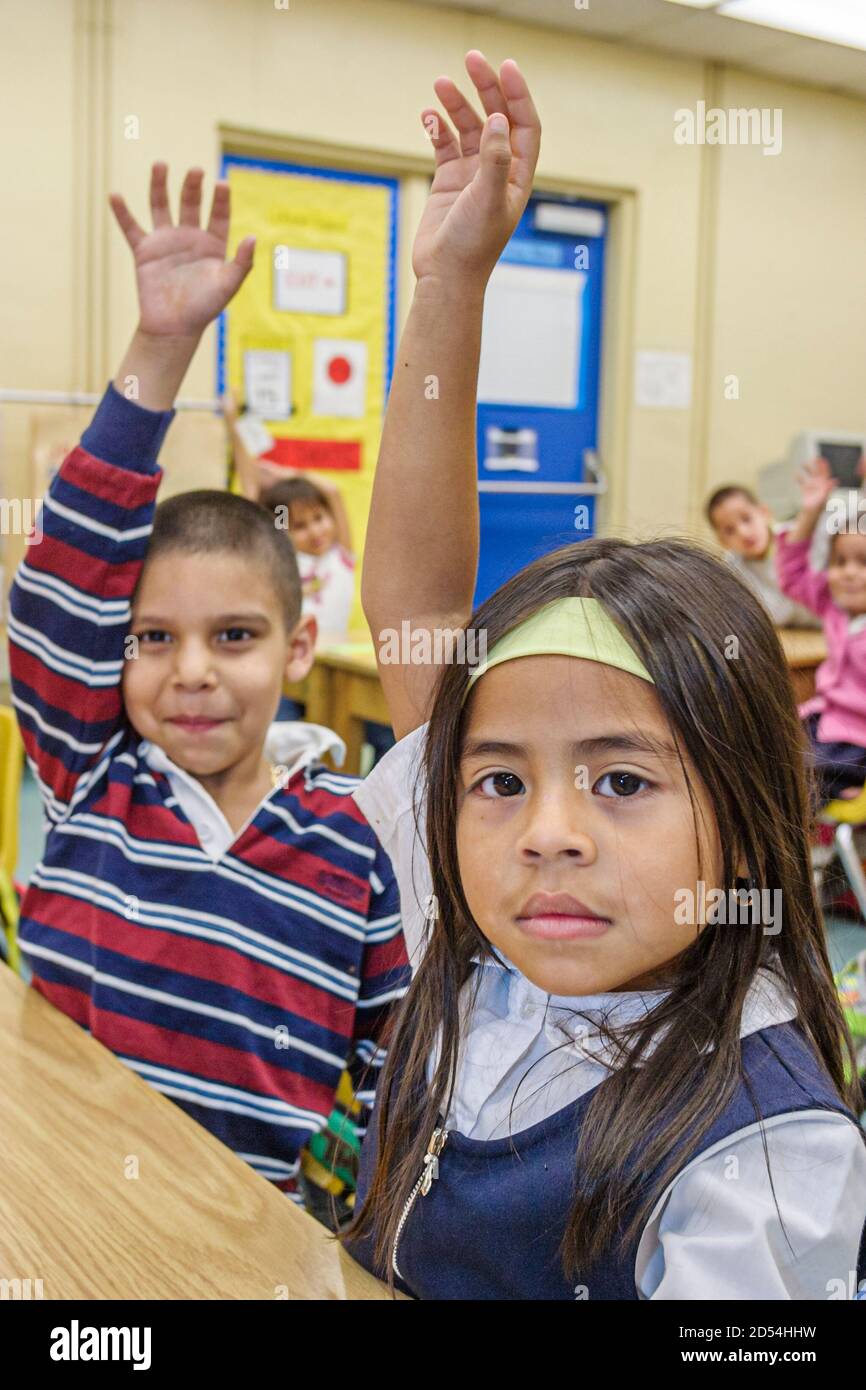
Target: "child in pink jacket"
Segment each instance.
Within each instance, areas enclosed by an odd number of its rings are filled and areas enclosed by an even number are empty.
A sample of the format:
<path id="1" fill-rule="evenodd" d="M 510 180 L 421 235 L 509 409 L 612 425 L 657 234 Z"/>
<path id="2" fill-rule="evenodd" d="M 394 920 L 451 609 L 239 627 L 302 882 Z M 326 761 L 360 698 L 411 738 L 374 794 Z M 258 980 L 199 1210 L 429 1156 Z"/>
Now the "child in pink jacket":
<path id="1" fill-rule="evenodd" d="M 866 523 L 862 532 L 850 529 L 847 517 L 841 518 L 838 533 L 832 534 L 827 571 L 810 569 L 809 552 L 813 531 L 836 484 L 826 461 L 820 458 L 807 467 L 800 479 L 802 507 L 791 530 L 779 536 L 776 560 L 780 586 L 784 593 L 821 617 L 829 655 L 816 674 L 816 695 L 799 708 L 811 749 L 811 761 L 823 801 L 855 793 L 866 783 Z"/>

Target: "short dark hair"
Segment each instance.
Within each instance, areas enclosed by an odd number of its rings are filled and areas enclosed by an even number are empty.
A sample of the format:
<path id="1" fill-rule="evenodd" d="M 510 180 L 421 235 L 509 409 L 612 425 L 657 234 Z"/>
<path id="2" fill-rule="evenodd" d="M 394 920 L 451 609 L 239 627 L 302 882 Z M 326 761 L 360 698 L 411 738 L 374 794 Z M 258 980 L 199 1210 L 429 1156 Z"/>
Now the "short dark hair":
<path id="1" fill-rule="evenodd" d="M 760 505 L 758 497 L 745 485 L 726 485 L 714 491 L 705 505 L 705 515 L 709 523 L 714 526 L 713 513 L 715 509 L 731 498 L 737 496 L 743 496 L 751 505 Z"/>
<path id="2" fill-rule="evenodd" d="M 145 564 L 157 556 L 172 551 L 207 554 L 223 552 L 242 555 L 259 561 L 267 570 L 283 612 L 286 629 L 292 631 L 301 617 L 301 582 L 294 549 L 276 529 L 270 516 L 258 505 L 238 495 L 225 491 L 202 489 L 179 494 L 159 504 L 156 509 L 153 531 L 148 546 Z"/>
<path id="3" fill-rule="evenodd" d="M 279 506 L 287 507 L 287 515 L 290 520 L 292 505 L 298 503 L 317 504 L 332 513 L 331 501 L 326 495 L 311 479 L 304 477 L 294 477 L 277 482 L 263 493 L 260 498 L 260 506 L 274 513 Z"/>

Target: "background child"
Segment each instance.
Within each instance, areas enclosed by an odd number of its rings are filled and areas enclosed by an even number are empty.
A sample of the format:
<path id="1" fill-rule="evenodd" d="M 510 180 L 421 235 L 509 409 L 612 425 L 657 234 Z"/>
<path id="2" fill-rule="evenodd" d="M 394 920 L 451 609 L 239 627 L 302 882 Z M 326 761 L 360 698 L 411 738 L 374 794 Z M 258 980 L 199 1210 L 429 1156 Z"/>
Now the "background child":
<path id="1" fill-rule="evenodd" d="M 265 746 L 282 682 L 303 679 L 313 660 L 314 624 L 301 616 L 300 583 L 292 549 L 258 505 L 225 492 L 184 493 L 153 509 L 161 474 L 156 461 L 177 391 L 204 330 L 239 288 L 253 261 L 251 238 L 226 262 L 230 191 L 218 183 L 207 228 L 200 226 L 202 172 L 191 170 L 183 184 L 179 224 L 170 220 L 166 165 L 155 165 L 151 183 L 152 233 L 142 230 L 118 196 L 111 203 L 135 259 L 141 321 L 119 369 L 81 443 L 64 462 L 43 503 L 41 542 L 30 547 L 13 586 L 9 627 L 13 696 L 28 756 L 43 793 L 49 824 L 45 852 L 23 899 L 19 943 L 39 991 L 280 1188 L 296 1196 L 301 1150 L 326 1126 L 345 1067 L 367 1107 L 373 1087 L 360 1083 L 382 1064 L 381 1029 L 403 986 L 404 955 L 394 880 L 388 859 L 350 795 L 355 782 L 336 775 L 317 761 L 334 736 L 314 726 L 294 725 L 280 748 Z"/>
<path id="2" fill-rule="evenodd" d="M 262 491 L 260 504 L 273 513 L 276 526 L 288 535 L 295 548 L 302 585 L 303 613 L 316 619 L 319 646 L 347 641 L 354 592 L 355 556 L 352 550 L 351 529 L 339 487 L 330 479 L 293 469 L 282 469 L 283 478 Z"/>
<path id="3" fill-rule="evenodd" d="M 822 621 L 828 649 L 828 657 L 816 673 L 816 695 L 800 707 L 811 749 L 811 756 L 823 801 L 857 790 L 866 781 L 866 536 L 856 531 L 832 536 L 827 571 L 812 570 L 809 557 L 812 536 L 836 484 L 826 461 L 820 458 L 805 469 L 800 479 L 802 508 L 791 530 L 780 537 L 777 559 L 779 582 L 784 594 L 809 607 Z"/>
<path id="4" fill-rule="evenodd" d="M 287 467 L 251 453 L 234 396 L 228 392 L 222 405 L 236 468 L 244 495 L 273 511 L 277 527 L 288 534 L 296 551 L 303 589 L 303 613 L 317 619 L 319 646 L 346 641 L 354 592 L 354 574 L 357 561 L 352 546 L 351 528 L 338 484 L 326 476 Z"/>
<path id="5" fill-rule="evenodd" d="M 759 501 L 750 490 L 738 484 L 717 489 L 707 501 L 705 512 L 720 544 L 725 549 L 725 559 L 753 590 L 764 605 L 776 625 L 780 627 L 816 627 L 820 625 L 814 614 L 781 592 L 775 564 L 775 536 L 784 528 L 772 526 L 769 509 Z"/>
<path id="6" fill-rule="evenodd" d="M 363 1209 L 350 1241 L 354 1254 L 422 1298 L 821 1298 L 841 1270 L 856 1270 L 866 1208 L 866 1144 L 847 1103 L 844 1031 L 811 882 L 803 769 L 790 752 L 798 732 L 787 673 L 768 615 L 723 566 L 683 543 L 592 540 L 552 553 L 508 581 L 470 621 L 488 640 L 480 667 L 380 666 L 400 742 L 356 794 L 391 845 L 406 900 L 425 857 L 411 828 L 413 792 L 426 812 L 430 930 L 411 944 L 416 972 L 377 1096 L 374 1126 L 362 1155 Z M 418 286 L 401 345 L 374 489 L 363 597 L 373 632 L 406 618 L 417 629 L 468 621 L 478 552 L 474 390 L 486 279 L 526 204 L 538 150 L 539 126 L 524 80 L 510 61 L 497 74 L 478 52 L 466 64 L 489 119 L 483 123 L 450 80 L 435 85 L 457 133 L 438 117 L 435 178 L 413 251 Z M 781 895 L 781 920 L 714 921 L 698 906 L 683 915 L 674 908 L 688 884 L 733 891 L 740 880 Z M 424 403 L 423 378 L 436 371 L 449 411 Z M 740 637 L 740 660 L 724 656 L 731 629 Z"/>

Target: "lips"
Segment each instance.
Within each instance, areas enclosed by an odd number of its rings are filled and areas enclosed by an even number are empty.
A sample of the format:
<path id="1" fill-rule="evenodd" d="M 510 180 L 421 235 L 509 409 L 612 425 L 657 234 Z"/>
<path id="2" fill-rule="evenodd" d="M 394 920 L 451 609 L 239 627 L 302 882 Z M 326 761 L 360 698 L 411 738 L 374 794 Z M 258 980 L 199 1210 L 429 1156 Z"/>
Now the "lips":
<path id="1" fill-rule="evenodd" d="M 227 721 L 223 719 L 199 715 L 197 716 L 178 716 L 170 718 L 166 721 L 187 732 L 204 732 L 217 727 Z"/>
<path id="2" fill-rule="evenodd" d="M 517 915 L 517 924 L 521 931 L 533 937 L 545 939 L 589 939 L 602 936 L 612 926 L 611 919 L 599 915 L 579 900 L 568 894 L 540 892 L 531 896 Z"/>

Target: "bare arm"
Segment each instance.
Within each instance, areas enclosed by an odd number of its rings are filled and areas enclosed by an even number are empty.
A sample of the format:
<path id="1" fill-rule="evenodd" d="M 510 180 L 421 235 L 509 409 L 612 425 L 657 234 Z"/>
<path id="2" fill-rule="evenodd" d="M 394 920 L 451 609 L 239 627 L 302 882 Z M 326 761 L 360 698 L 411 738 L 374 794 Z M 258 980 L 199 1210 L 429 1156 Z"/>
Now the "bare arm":
<path id="1" fill-rule="evenodd" d="M 223 415 L 236 476 L 240 484 L 242 495 L 253 501 L 258 501 L 264 488 L 259 460 L 248 450 L 238 426 L 239 414 L 237 401 L 233 393 L 229 390 L 223 398 Z"/>
<path id="2" fill-rule="evenodd" d="M 336 543 L 348 552 L 353 553 L 351 528 L 340 486 L 330 478 L 318 473 L 308 473 L 307 477 L 319 487 L 329 500 L 336 527 Z"/>
<path id="3" fill-rule="evenodd" d="M 417 288 L 397 356 L 375 479 L 365 550 L 361 600 L 378 651 L 385 629 L 397 629 L 408 619 L 413 631 L 464 625 L 470 616 L 479 550 L 475 433 L 476 394 L 484 294 L 489 276 L 528 202 L 540 141 L 540 124 L 526 84 L 515 62 L 504 62 L 498 76 L 480 53 L 467 54 L 466 66 L 488 118 L 483 121 L 449 78 L 439 78 L 434 87 L 457 132 L 433 109 L 421 113 L 435 148 L 436 173 L 412 252 Z M 379 671 L 395 731 L 400 738 L 426 720 L 438 667 L 379 663 Z"/>

